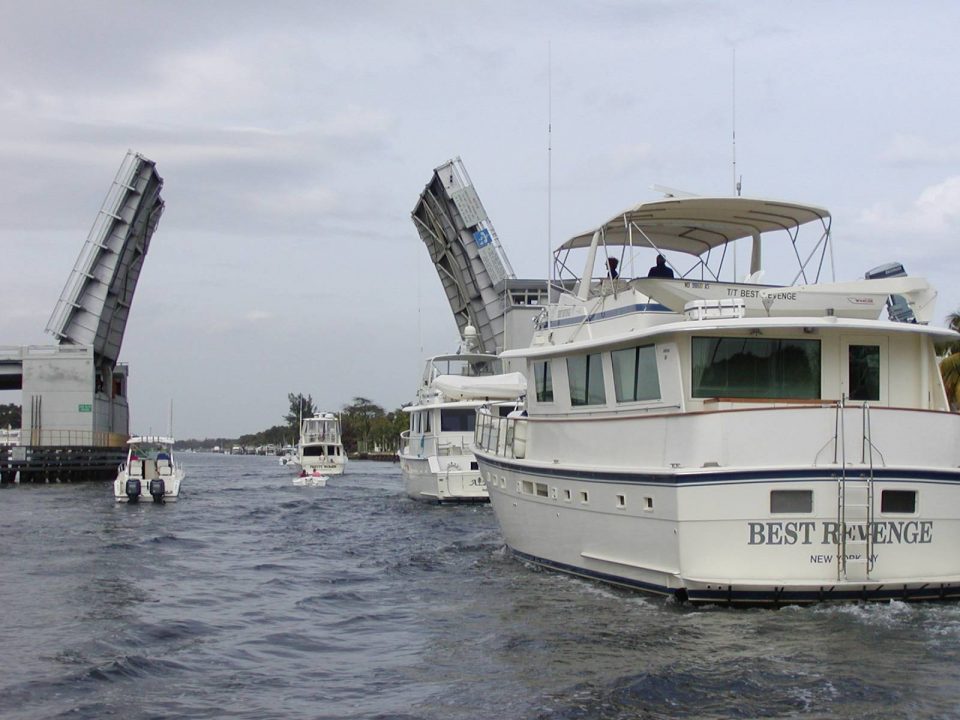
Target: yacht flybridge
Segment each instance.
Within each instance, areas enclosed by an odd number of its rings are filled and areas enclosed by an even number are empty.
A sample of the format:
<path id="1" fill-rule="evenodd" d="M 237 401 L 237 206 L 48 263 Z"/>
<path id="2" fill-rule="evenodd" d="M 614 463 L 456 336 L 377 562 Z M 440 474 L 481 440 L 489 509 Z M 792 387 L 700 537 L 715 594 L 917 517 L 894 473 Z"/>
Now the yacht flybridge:
<path id="1" fill-rule="evenodd" d="M 935 358 L 934 340 L 957 339 L 953 332 L 930 326 L 936 293 L 924 279 L 906 277 L 899 266 L 885 266 L 856 281 L 834 282 L 829 213 L 818 207 L 743 198 L 671 198 L 636 206 L 562 245 L 556 256 L 559 278 L 572 267 L 573 251 L 586 251 L 585 267 L 539 318 L 531 346 L 501 356 L 525 365 L 529 389 L 523 410 L 504 417 L 492 407 L 479 410 L 474 451 L 507 545 L 518 558 L 574 574 L 697 602 L 772 603 L 864 599 L 931 599 L 960 597 L 960 416 L 950 412 Z M 781 284 L 767 284 L 763 259 L 790 260 L 795 267 Z M 738 242 L 750 245 L 750 264 L 740 279 L 732 270 Z M 667 271 L 646 272 L 659 254 L 665 258 Z"/>

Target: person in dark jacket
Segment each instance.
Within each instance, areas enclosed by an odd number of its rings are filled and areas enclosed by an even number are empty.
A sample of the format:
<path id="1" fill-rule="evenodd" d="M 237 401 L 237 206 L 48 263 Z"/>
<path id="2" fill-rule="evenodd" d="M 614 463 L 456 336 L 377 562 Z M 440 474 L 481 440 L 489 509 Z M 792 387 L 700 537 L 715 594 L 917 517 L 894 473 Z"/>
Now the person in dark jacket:
<path id="1" fill-rule="evenodd" d="M 648 277 L 673 278 L 675 273 L 666 265 L 666 260 L 664 256 L 658 253 L 655 266 L 651 267 L 648 273 Z"/>

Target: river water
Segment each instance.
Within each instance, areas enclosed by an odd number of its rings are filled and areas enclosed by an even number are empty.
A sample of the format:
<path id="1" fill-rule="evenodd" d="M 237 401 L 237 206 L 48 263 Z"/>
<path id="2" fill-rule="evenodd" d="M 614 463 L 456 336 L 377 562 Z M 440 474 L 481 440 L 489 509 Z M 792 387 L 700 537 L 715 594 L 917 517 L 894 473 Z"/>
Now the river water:
<path id="1" fill-rule="evenodd" d="M 115 504 L 108 483 L 5 487 L 0 493 L 0 715 L 4 718 L 519 718 L 556 719 L 631 718 L 882 717 L 943 718 L 960 716 L 960 604 L 837 606 L 760 610 L 694 608 L 532 568 L 507 556 L 489 506 L 428 506 L 405 498 L 397 464 L 356 462 L 324 488 L 296 487 L 273 457 L 182 455 L 187 474 L 180 502 L 164 506 Z"/>

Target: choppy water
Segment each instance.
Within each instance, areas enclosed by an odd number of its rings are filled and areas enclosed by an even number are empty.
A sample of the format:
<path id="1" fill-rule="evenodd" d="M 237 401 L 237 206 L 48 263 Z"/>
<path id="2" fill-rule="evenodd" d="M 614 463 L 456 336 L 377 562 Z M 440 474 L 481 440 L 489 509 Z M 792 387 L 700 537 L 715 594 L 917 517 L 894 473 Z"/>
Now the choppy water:
<path id="1" fill-rule="evenodd" d="M 0 492 L 0 712 L 4 718 L 539 718 L 552 720 L 607 718 L 902 717 L 960 717 L 960 605 L 893 604 L 772 610 L 696 609 L 527 567 L 505 556 L 492 512 L 488 506 L 434 507 L 405 499 L 397 465 L 357 462 L 325 488 L 296 487 L 274 458 L 186 455 L 187 479 L 180 503 L 160 507 L 115 505 L 108 484 L 9 487 Z"/>

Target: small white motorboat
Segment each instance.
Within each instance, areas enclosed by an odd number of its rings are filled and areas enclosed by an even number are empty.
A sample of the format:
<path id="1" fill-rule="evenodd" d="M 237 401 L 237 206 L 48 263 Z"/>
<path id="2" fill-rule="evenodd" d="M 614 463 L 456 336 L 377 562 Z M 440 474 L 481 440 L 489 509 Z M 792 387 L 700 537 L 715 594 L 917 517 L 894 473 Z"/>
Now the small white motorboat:
<path id="1" fill-rule="evenodd" d="M 321 487 L 325 487 L 329 476 L 323 475 L 315 470 L 311 472 L 304 470 L 292 481 L 294 485 L 298 486 Z"/>
<path id="2" fill-rule="evenodd" d="M 279 456 L 278 461 L 281 466 L 291 465 L 295 466 L 299 464 L 298 459 L 299 457 L 297 447 L 293 446 L 285 446 Z"/>
<path id="3" fill-rule="evenodd" d="M 138 502 L 142 499 L 150 498 L 156 503 L 177 501 L 184 474 L 182 465 L 174 459 L 173 450 L 174 439 L 168 437 L 152 436 L 137 436 L 128 440 L 128 453 L 126 461 L 120 465 L 114 485 L 114 494 L 117 502 Z"/>

